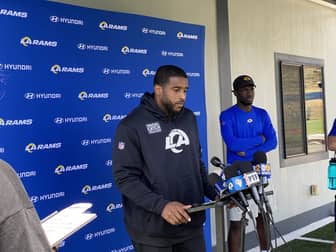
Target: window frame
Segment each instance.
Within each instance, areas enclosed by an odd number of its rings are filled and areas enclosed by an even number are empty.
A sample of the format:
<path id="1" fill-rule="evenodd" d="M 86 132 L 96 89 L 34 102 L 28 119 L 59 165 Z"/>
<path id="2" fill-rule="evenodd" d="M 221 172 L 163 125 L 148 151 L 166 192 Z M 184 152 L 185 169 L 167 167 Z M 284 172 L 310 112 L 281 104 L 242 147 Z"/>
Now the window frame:
<path id="1" fill-rule="evenodd" d="M 280 162 L 280 168 L 303 164 L 321 160 L 328 159 L 327 143 L 326 114 L 325 92 L 324 77 L 324 60 L 322 59 L 312 58 L 300 56 L 284 54 L 280 53 L 274 53 L 275 65 L 276 89 L 277 100 L 276 98 L 278 117 L 280 121 L 278 124 L 278 131 Z M 300 68 L 300 83 L 301 87 L 300 89 L 301 105 L 303 105 L 303 109 L 302 112 L 305 119 L 303 123 L 303 127 L 305 140 L 304 147 L 305 152 L 301 155 L 295 155 L 288 157 L 285 152 L 285 139 L 283 111 L 284 112 L 283 106 L 282 83 L 282 74 L 281 70 L 282 64 L 288 65 L 299 66 Z M 321 68 L 322 89 L 323 109 L 324 122 L 325 146 L 325 150 L 320 152 L 308 153 L 306 117 L 305 99 L 304 86 L 304 77 L 303 66 L 310 66 L 317 67 Z"/>

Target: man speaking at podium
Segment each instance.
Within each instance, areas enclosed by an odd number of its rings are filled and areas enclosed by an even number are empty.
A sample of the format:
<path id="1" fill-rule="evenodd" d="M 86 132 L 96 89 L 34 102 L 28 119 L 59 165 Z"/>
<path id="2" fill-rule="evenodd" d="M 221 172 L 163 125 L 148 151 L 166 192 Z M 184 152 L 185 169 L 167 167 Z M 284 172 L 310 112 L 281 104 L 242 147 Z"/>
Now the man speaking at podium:
<path id="1" fill-rule="evenodd" d="M 113 148 L 113 174 L 118 188 L 123 195 L 124 219 L 127 230 L 137 252 L 205 252 L 205 243 L 203 235 L 203 224 L 205 220 L 205 215 L 204 211 L 188 215 L 187 210 L 194 203 L 203 203 L 205 194 L 209 199 L 214 199 L 216 194 L 213 187 L 208 184 L 205 168 L 201 158 L 199 138 L 195 117 L 192 111 L 184 107 L 188 86 L 187 74 L 181 68 L 171 65 L 166 65 L 158 68 L 154 78 L 154 94 L 145 93 L 139 106 L 132 111 L 127 117 L 122 120 L 117 128 Z"/>

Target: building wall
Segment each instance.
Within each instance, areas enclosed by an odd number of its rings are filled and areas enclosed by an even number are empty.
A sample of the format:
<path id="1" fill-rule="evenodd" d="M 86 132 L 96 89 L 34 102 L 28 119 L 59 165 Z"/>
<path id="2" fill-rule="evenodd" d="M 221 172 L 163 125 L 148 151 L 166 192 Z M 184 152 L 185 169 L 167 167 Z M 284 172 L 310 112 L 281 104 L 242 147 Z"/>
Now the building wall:
<path id="1" fill-rule="evenodd" d="M 333 69 L 336 65 L 336 49 L 335 45 L 336 37 L 336 11 L 306 0 L 255 0 L 251 1 L 241 0 L 229 0 L 229 14 L 231 57 L 231 69 L 232 79 L 240 74 L 247 73 L 254 77 L 257 86 L 256 91 L 255 104 L 264 108 L 269 112 L 275 128 L 279 129 L 279 121 L 276 102 L 276 93 L 274 52 L 314 58 L 325 59 L 325 81 L 327 130 L 330 130 L 333 120 L 336 116 L 335 108 L 336 104 L 336 73 Z M 269 154 L 268 158 L 272 166 L 272 185 L 275 192 L 273 203 L 276 209 L 275 214 L 276 222 L 285 219 L 326 204 L 333 201 L 334 193 L 327 190 L 327 170 L 328 160 L 324 160 L 285 168 L 280 168 L 279 150 L 274 150 Z M 319 185 L 320 196 L 310 196 L 309 186 L 313 184 Z"/>

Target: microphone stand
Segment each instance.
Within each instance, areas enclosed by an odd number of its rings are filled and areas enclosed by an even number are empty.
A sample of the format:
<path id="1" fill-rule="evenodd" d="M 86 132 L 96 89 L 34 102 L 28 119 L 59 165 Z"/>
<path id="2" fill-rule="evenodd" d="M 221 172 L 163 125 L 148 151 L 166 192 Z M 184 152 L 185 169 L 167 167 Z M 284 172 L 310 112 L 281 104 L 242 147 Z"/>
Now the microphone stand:
<path id="1" fill-rule="evenodd" d="M 246 217 L 247 210 L 245 210 L 242 212 L 241 221 L 240 219 L 241 224 L 241 228 L 240 237 L 241 235 L 240 244 L 240 251 L 243 252 L 245 251 L 245 237 L 246 227 L 248 224 L 248 219 Z"/>
<path id="2" fill-rule="evenodd" d="M 260 186 L 260 201 L 261 199 L 260 208 L 260 213 L 261 213 L 264 226 L 263 226 L 266 237 L 266 243 L 267 249 L 273 248 L 272 247 L 272 243 L 271 226 L 270 228 L 271 223 L 272 211 L 269 201 L 265 193 L 264 186 L 262 183 Z M 265 206 L 265 210 L 263 206 L 263 204 Z"/>
<path id="3" fill-rule="evenodd" d="M 241 225 L 240 234 L 240 250 L 241 252 L 245 252 L 245 243 L 246 227 L 248 224 L 248 219 L 246 218 L 246 214 L 247 212 L 250 216 L 252 221 L 253 221 L 253 217 L 251 212 L 245 207 L 242 206 L 242 204 L 240 204 L 238 200 L 233 197 L 230 197 L 231 201 L 238 207 L 242 210 L 241 218 L 240 221 Z"/>

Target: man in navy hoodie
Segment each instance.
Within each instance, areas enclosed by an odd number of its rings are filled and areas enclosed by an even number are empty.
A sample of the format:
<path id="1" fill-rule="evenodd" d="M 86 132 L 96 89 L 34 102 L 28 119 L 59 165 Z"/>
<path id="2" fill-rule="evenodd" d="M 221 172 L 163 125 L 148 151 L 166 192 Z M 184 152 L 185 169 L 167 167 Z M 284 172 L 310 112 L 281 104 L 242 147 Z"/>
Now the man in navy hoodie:
<path id="1" fill-rule="evenodd" d="M 203 231 L 203 224 L 205 220 L 205 212 L 188 214 L 187 210 L 195 203 L 204 203 L 204 195 L 213 200 L 216 194 L 213 188 L 209 185 L 204 164 L 201 159 L 201 151 L 197 126 L 195 117 L 192 111 L 184 107 L 188 86 L 187 74 L 181 68 L 171 65 L 166 65 L 158 68 L 154 80 L 154 94 L 145 93 L 141 100 L 140 105 L 121 121 L 116 131 L 113 149 L 113 173 L 117 186 L 123 197 L 124 217 L 125 225 L 137 252 L 205 252 L 205 246 Z"/>

